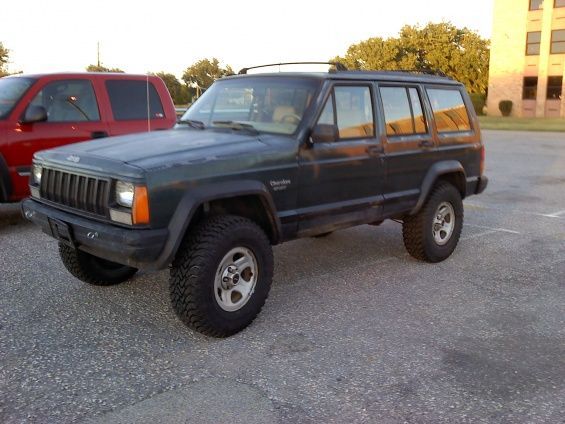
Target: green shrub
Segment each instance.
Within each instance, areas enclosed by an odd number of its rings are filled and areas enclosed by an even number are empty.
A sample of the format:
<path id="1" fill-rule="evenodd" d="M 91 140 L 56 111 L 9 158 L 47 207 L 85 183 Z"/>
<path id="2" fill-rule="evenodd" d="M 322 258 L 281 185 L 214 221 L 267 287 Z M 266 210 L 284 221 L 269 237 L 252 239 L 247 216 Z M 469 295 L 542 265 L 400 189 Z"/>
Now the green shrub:
<path id="1" fill-rule="evenodd" d="M 506 117 L 510 116 L 512 111 L 513 103 L 512 101 L 508 100 L 501 100 L 499 104 L 499 109 L 503 116 Z"/>
<path id="2" fill-rule="evenodd" d="M 485 94 L 475 93 L 471 93 L 470 96 L 472 102 L 476 113 L 478 115 L 484 115 L 483 110 L 486 104 L 486 96 Z"/>

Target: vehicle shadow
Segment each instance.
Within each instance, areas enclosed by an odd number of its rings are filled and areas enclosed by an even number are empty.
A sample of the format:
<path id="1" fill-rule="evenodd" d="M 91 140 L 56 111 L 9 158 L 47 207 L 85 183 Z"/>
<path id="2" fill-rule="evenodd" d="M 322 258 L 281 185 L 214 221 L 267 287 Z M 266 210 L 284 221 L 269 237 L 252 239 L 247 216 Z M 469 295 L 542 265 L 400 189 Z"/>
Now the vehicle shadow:
<path id="1" fill-rule="evenodd" d="M 20 210 L 20 203 L 9 203 L 7 204 L 0 204 L 0 230 L 6 227 L 22 224 L 26 222 L 22 216 Z"/>

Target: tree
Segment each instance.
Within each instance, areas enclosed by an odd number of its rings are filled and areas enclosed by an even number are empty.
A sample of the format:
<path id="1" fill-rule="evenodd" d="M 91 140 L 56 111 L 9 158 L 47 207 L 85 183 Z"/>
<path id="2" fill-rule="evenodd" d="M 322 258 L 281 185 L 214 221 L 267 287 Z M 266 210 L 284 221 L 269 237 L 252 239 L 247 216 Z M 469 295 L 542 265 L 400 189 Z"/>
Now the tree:
<path id="1" fill-rule="evenodd" d="M 89 72 L 109 72 L 124 73 L 123 69 L 117 68 L 108 68 L 102 65 L 97 65 L 91 64 L 86 67 L 86 71 Z"/>
<path id="2" fill-rule="evenodd" d="M 371 38 L 349 47 L 345 56 L 335 58 L 352 69 L 371 70 L 439 70 L 465 84 L 470 93 L 485 93 L 488 85 L 489 49 L 489 41 L 482 38 L 476 33 L 466 28 L 459 29 L 448 22 L 430 23 L 424 27 L 414 26 L 406 26 L 401 29 L 399 36 L 386 39 L 380 38 Z"/>
<path id="3" fill-rule="evenodd" d="M 191 87 L 195 87 L 201 90 L 205 90 L 212 85 L 215 80 L 225 76 L 234 74 L 232 68 L 228 65 L 224 68 L 220 67 L 218 59 L 213 58 L 211 59 L 203 59 L 198 61 L 186 69 L 182 77 L 186 84 Z"/>
<path id="4" fill-rule="evenodd" d="M 7 66 L 9 58 L 9 49 L 5 48 L 2 42 L 0 42 L 0 77 L 7 75 L 8 75 Z"/>
<path id="5" fill-rule="evenodd" d="M 181 105 L 188 104 L 192 98 L 192 94 L 189 87 L 179 81 L 174 74 L 163 72 L 159 72 L 154 74 L 163 80 L 173 100 L 176 105 Z"/>

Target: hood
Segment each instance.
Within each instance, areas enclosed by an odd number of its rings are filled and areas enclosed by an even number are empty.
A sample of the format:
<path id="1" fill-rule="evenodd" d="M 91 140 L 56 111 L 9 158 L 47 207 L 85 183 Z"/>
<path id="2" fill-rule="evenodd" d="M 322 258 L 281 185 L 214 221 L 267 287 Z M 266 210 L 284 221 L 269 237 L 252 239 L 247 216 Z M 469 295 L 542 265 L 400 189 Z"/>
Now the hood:
<path id="1" fill-rule="evenodd" d="M 68 165 L 68 160 L 85 164 L 95 162 L 96 160 L 116 162 L 144 170 L 173 165 L 177 163 L 198 163 L 227 158 L 270 150 L 269 144 L 262 140 L 262 136 L 252 135 L 230 131 L 203 130 L 183 129 L 160 131 L 99 139 L 65 146 L 41 152 L 35 156 L 40 160 L 62 161 Z"/>

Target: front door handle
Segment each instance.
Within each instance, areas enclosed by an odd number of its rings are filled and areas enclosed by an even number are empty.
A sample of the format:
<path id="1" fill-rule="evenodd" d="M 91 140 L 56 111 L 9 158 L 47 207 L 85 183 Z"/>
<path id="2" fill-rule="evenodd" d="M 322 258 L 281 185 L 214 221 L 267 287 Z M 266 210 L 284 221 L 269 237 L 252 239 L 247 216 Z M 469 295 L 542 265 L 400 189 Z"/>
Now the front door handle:
<path id="1" fill-rule="evenodd" d="M 381 145 L 377 146 L 375 145 L 373 146 L 368 146 L 367 149 L 366 148 L 368 154 L 372 156 L 378 156 L 384 153 L 384 147 Z"/>
<path id="2" fill-rule="evenodd" d="M 95 131 L 91 133 L 91 136 L 93 139 L 102 138 L 108 137 L 108 133 L 104 131 Z"/>
<path id="3" fill-rule="evenodd" d="M 434 147 L 434 143 L 432 141 L 428 140 L 423 140 L 419 142 L 418 146 L 424 148 L 429 148 Z"/>

